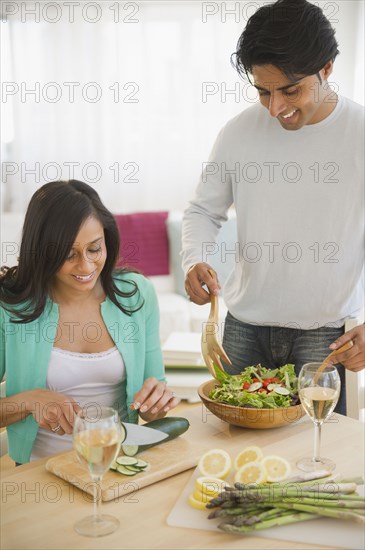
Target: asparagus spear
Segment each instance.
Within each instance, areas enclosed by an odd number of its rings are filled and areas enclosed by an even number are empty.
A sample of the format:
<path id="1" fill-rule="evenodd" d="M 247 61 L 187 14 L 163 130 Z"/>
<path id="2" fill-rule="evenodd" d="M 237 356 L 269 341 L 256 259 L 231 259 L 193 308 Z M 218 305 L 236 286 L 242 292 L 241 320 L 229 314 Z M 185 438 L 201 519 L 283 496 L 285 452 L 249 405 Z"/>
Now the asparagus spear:
<path id="1" fill-rule="evenodd" d="M 285 498 L 297 498 L 306 497 L 336 500 L 340 498 L 346 500 L 363 500 L 363 497 L 358 496 L 355 492 L 357 487 L 356 484 L 345 484 L 323 485 L 305 487 L 301 487 L 300 484 L 287 487 L 263 486 L 258 486 L 254 489 L 252 488 L 245 490 L 236 490 L 227 492 L 223 491 L 220 495 L 212 500 L 209 507 L 213 507 L 221 505 L 228 506 L 230 502 L 234 501 L 242 503 L 247 502 L 267 502 Z"/>
<path id="2" fill-rule="evenodd" d="M 228 524 L 229 523 L 237 526 L 241 526 L 246 525 L 248 526 L 263 522 L 267 520 L 282 517 L 294 514 L 289 510 L 284 510 L 276 508 L 269 509 L 271 510 L 262 511 L 258 510 L 256 513 L 249 516 L 243 515 L 238 516 L 230 518 L 232 520 L 227 522 L 227 518 L 224 523 Z"/>
<path id="3" fill-rule="evenodd" d="M 329 499 L 315 499 L 304 497 L 297 499 L 284 499 L 283 502 L 288 503 L 296 503 L 313 505 L 318 506 L 332 507 L 343 508 L 353 508 L 357 510 L 357 513 L 361 513 L 361 510 L 365 510 L 365 502 L 363 499 L 353 500 L 339 500 L 333 501 Z"/>
<path id="4" fill-rule="evenodd" d="M 343 508 L 340 509 L 336 508 L 336 509 L 319 506 L 310 505 L 298 503 L 276 503 L 276 507 L 280 508 L 300 511 L 317 514 L 323 516 L 339 519 L 346 519 L 354 520 L 365 524 L 365 517 L 361 515 L 352 511 L 348 511 Z"/>
<path id="5" fill-rule="evenodd" d="M 299 474 L 288 479 L 283 482 L 278 482 L 272 485 L 281 486 L 285 485 L 288 483 L 299 483 L 316 480 L 320 479 L 325 478 L 331 475 L 331 472 L 324 470 L 318 470 L 318 471 Z M 236 489 L 244 489 L 250 487 L 257 487 L 257 484 L 247 485 L 237 482 L 234 485 Z"/>
<path id="6" fill-rule="evenodd" d="M 247 516 L 249 514 L 253 512 L 261 511 L 257 506 L 247 507 L 234 507 L 229 508 L 216 508 L 208 515 L 208 519 L 214 519 L 219 517 L 234 516 L 243 515 Z"/>
<path id="7" fill-rule="evenodd" d="M 316 485 L 320 482 L 325 483 L 335 483 L 339 484 L 344 483 L 355 483 L 356 485 L 360 485 L 364 484 L 364 479 L 359 476 L 352 478 L 342 478 L 338 475 L 334 476 L 329 472 L 325 470 L 320 470 L 315 472 L 310 472 L 294 476 L 283 481 L 270 484 L 270 487 L 285 487 L 292 484 L 298 484 L 302 487 L 309 485 Z M 244 484 L 236 482 L 233 487 L 226 487 L 225 490 L 246 490 L 251 488 L 257 488 L 258 484 Z"/>
<path id="8" fill-rule="evenodd" d="M 284 525 L 298 522 L 305 521 L 319 517 L 315 514 L 303 513 L 297 513 L 273 518 L 265 520 L 259 523 L 256 523 L 252 525 L 246 525 L 238 526 L 227 523 L 222 523 L 217 526 L 222 530 L 228 532 L 245 533 L 249 533 L 255 531 L 262 530 L 276 526 Z"/>

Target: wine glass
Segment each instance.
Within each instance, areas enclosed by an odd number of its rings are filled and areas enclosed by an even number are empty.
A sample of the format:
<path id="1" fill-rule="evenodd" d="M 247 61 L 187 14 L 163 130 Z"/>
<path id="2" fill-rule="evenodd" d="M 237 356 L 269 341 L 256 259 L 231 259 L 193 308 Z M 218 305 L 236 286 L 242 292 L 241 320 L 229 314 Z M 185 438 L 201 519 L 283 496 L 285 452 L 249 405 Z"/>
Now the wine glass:
<path id="1" fill-rule="evenodd" d="M 313 457 L 303 458 L 297 462 L 298 469 L 308 472 L 323 469 L 329 471 L 334 470 L 336 465 L 332 460 L 320 457 L 321 429 L 323 423 L 330 415 L 333 411 L 339 398 L 341 385 L 339 374 L 335 366 L 331 365 L 324 366 L 323 363 L 313 363 L 304 364 L 298 376 L 298 388 L 300 400 L 308 416 L 313 420 L 314 426 L 314 452 Z"/>
<path id="2" fill-rule="evenodd" d="M 75 530 L 80 534 L 92 537 L 104 536 L 114 532 L 119 526 L 119 520 L 113 516 L 101 514 L 101 484 L 103 476 L 117 456 L 125 433 L 117 411 L 112 408 L 106 407 L 90 406 L 81 410 L 76 416 L 73 431 L 73 444 L 80 462 L 88 467 L 93 482 L 95 482 L 94 505 L 93 515 L 87 517 L 75 523 Z"/>

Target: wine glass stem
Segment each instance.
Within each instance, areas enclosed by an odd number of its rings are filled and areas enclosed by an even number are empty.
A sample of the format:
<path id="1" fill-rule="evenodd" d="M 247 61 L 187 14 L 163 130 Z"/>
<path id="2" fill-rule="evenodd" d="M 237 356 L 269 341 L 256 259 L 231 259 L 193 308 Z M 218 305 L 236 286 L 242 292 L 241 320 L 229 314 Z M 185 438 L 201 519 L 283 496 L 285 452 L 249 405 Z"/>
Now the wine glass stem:
<path id="1" fill-rule="evenodd" d="M 315 422 L 314 425 L 314 452 L 313 461 L 318 462 L 320 461 L 320 454 L 321 434 L 321 428 L 322 424 L 320 423 Z"/>
<path id="2" fill-rule="evenodd" d="M 101 519 L 101 483 L 102 477 L 93 477 L 93 480 L 95 484 L 94 494 L 93 505 L 93 514 L 96 520 Z"/>

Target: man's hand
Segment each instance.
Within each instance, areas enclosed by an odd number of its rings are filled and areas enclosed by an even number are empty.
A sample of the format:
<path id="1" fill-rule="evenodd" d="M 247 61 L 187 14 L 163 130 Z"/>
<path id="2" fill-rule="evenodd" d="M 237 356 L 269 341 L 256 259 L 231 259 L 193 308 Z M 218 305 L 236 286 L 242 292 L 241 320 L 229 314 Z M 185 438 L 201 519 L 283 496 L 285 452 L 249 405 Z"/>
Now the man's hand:
<path id="1" fill-rule="evenodd" d="M 185 289 L 188 296 L 191 301 L 199 305 L 207 304 L 210 300 L 210 296 L 209 293 L 217 295 L 221 287 L 218 281 L 216 272 L 206 263 L 197 263 L 188 270 L 185 280 Z M 207 286 L 209 292 L 203 289 L 203 285 Z"/>
<path id="2" fill-rule="evenodd" d="M 365 324 L 358 326 L 345 333 L 333 343 L 329 346 L 332 351 L 337 349 L 352 339 L 354 345 L 348 350 L 342 353 L 337 354 L 330 358 L 329 362 L 335 364 L 339 363 L 343 364 L 346 369 L 356 372 L 363 370 L 365 367 Z"/>

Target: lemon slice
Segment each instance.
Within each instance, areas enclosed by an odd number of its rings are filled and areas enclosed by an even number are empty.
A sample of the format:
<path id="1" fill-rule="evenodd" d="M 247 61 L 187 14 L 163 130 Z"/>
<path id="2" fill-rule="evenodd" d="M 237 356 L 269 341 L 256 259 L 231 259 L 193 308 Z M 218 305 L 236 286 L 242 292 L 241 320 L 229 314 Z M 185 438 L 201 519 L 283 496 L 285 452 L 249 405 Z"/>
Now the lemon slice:
<path id="1" fill-rule="evenodd" d="M 262 460 L 262 464 L 265 468 L 267 477 L 267 481 L 272 482 L 278 482 L 282 481 L 286 479 L 290 476 L 291 472 L 291 467 L 288 461 L 281 457 L 272 455 L 271 456 L 267 456 Z"/>
<path id="2" fill-rule="evenodd" d="M 201 510 L 206 510 L 206 502 L 203 502 L 195 498 L 194 493 L 189 494 L 188 503 L 194 508 Z"/>
<path id="3" fill-rule="evenodd" d="M 247 463 L 240 468 L 236 473 L 234 478 L 235 482 L 246 484 L 254 484 L 252 483 L 260 484 L 266 482 L 266 472 L 265 468 L 261 462 L 256 461 Z"/>
<path id="4" fill-rule="evenodd" d="M 197 478 L 195 482 L 195 486 L 196 490 L 206 495 L 213 497 L 217 496 L 222 491 L 223 491 L 225 487 L 229 486 L 229 484 L 219 478 L 215 477 L 209 477 L 203 476 Z"/>
<path id="5" fill-rule="evenodd" d="M 263 457 L 263 452 L 261 448 L 257 446 L 250 446 L 242 450 L 235 458 L 234 461 L 234 466 L 235 470 L 239 470 L 241 467 L 247 463 L 260 461 Z"/>
<path id="6" fill-rule="evenodd" d="M 197 489 L 196 488 L 192 494 L 195 499 L 206 504 L 207 503 L 211 501 L 214 497 L 214 495 L 209 495 Z"/>
<path id="7" fill-rule="evenodd" d="M 206 452 L 200 459 L 198 464 L 198 468 L 200 472 L 203 476 L 211 476 L 222 479 L 226 477 L 230 471 L 232 463 L 230 456 L 225 450 L 221 449 L 213 449 Z"/>

